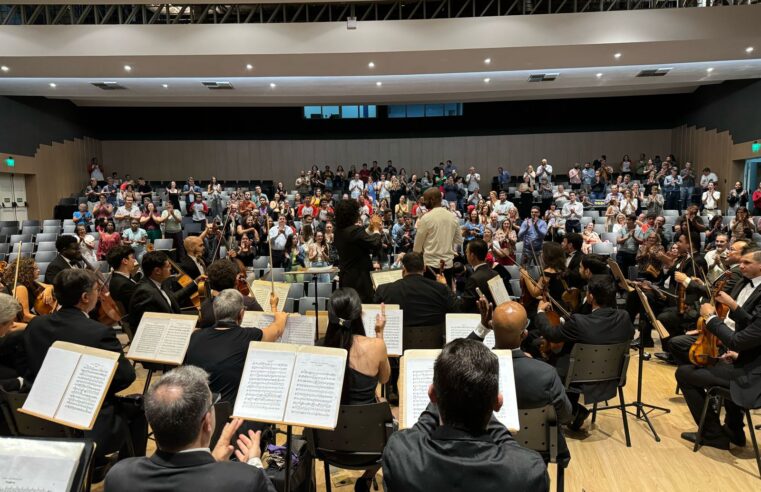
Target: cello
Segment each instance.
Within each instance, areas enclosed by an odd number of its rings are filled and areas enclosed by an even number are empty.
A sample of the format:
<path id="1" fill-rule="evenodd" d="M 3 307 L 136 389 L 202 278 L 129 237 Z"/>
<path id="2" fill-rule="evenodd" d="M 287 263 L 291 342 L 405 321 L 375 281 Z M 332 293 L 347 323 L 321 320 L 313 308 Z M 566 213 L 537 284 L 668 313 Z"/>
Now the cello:
<path id="1" fill-rule="evenodd" d="M 719 339 L 706 328 L 706 320 L 702 316 L 698 319 L 697 326 L 698 335 L 696 340 L 689 349 L 689 360 L 695 365 L 701 367 L 712 366 L 718 358 L 718 349 Z M 714 307 L 716 311 L 716 315 L 721 319 L 725 318 L 729 311 L 729 307 L 725 304 L 716 302 L 715 295 L 724 289 L 727 280 L 724 278 L 729 271 L 728 269 L 719 277 L 710 293 L 710 302 Z"/>

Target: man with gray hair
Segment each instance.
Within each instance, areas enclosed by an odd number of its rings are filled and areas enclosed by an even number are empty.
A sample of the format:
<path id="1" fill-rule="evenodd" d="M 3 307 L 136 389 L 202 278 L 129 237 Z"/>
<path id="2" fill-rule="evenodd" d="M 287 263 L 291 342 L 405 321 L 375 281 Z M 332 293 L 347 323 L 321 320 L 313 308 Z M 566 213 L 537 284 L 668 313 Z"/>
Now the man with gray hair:
<path id="1" fill-rule="evenodd" d="M 221 399 L 234 405 L 250 341 L 275 342 L 283 333 L 288 314 L 281 312 L 273 313 L 274 321 L 266 327 L 242 328 L 241 325 L 245 311 L 243 296 L 236 289 L 225 289 L 213 299 L 214 318 L 217 320 L 213 327 L 199 330 L 192 334 L 186 355 L 185 364 L 194 365 L 202 368 L 208 372 L 210 377 L 210 386 L 213 391 L 221 394 Z"/>
<path id="2" fill-rule="evenodd" d="M 145 399 L 145 414 L 154 433 L 157 449 L 153 456 L 133 458 L 122 461 L 113 467 L 106 477 L 105 489 L 111 492 L 149 490 L 156 491 L 195 490 L 238 490 L 275 492 L 275 488 L 262 469 L 259 444 L 260 433 L 251 431 L 237 436 L 237 449 L 230 443 L 242 423 L 242 419 L 234 419 L 226 424 L 214 449 L 208 449 L 215 429 L 214 399 L 208 385 L 206 372 L 195 366 L 181 366 L 167 373 L 149 389 Z M 234 450 L 239 462 L 228 461 Z"/>

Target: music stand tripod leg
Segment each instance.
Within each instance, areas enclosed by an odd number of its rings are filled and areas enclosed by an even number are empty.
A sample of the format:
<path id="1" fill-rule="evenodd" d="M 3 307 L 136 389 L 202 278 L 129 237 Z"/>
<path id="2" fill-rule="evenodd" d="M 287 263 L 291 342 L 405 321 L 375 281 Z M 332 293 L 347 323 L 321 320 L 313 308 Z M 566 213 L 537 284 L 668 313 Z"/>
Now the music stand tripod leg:
<path id="1" fill-rule="evenodd" d="M 287 424 L 286 439 L 286 448 L 285 467 L 284 488 L 284 492 L 290 492 L 291 459 L 292 433 L 292 426 Z"/>

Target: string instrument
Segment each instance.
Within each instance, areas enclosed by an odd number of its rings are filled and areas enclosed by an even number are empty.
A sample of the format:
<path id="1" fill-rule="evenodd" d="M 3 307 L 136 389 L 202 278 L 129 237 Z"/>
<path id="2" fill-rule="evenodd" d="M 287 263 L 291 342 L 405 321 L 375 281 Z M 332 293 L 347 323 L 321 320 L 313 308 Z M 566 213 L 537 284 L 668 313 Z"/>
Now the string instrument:
<path id="1" fill-rule="evenodd" d="M 238 258 L 234 258 L 233 261 L 239 269 L 239 273 L 236 277 L 236 288 L 242 295 L 246 296 L 250 296 L 250 288 L 247 282 L 247 271 L 245 266 L 243 262 Z"/>
<path id="2" fill-rule="evenodd" d="M 54 300 L 53 304 L 47 304 L 44 299 L 44 291 L 45 285 L 37 281 L 34 282 L 41 288 L 39 293 L 35 298 L 33 307 L 35 311 L 38 315 L 46 315 L 50 314 L 58 309 L 58 302 Z"/>
<path id="3" fill-rule="evenodd" d="M 97 316 L 98 321 L 109 326 L 112 326 L 120 321 L 123 316 L 116 302 L 111 296 L 109 290 L 109 285 L 112 274 L 112 271 L 105 279 L 102 273 L 83 257 L 84 264 L 95 273 L 98 282 L 100 286 L 98 311 Z M 35 310 L 37 310 L 37 305 L 35 302 Z"/>
<path id="4" fill-rule="evenodd" d="M 575 287 L 570 288 L 565 280 L 561 276 L 561 281 L 565 289 L 561 296 L 561 300 L 568 306 L 571 312 L 576 312 L 581 304 L 581 291 L 579 288 Z"/>
<path id="5" fill-rule="evenodd" d="M 568 318 L 570 317 L 570 313 L 548 293 L 545 291 L 544 298 L 552 304 L 552 310 L 545 311 L 545 315 L 550 325 L 555 328 L 561 326 L 561 317 Z M 553 353 L 558 353 L 564 348 L 564 342 L 550 342 L 549 340 L 542 338 L 539 350 L 543 358 L 547 360 L 551 357 Z"/>
<path id="6" fill-rule="evenodd" d="M 446 279 L 444 274 L 445 264 L 445 260 L 441 259 L 440 262 L 439 271 L 436 275 L 436 281 L 445 285 L 447 284 Z"/>
<path id="7" fill-rule="evenodd" d="M 706 328 L 706 320 L 701 316 L 698 320 L 697 327 L 698 335 L 696 340 L 689 349 L 689 359 L 694 365 L 702 367 L 713 365 L 718 357 L 718 351 L 719 339 Z M 728 272 L 727 270 L 720 276 L 711 292 L 711 304 L 713 304 L 717 314 L 721 319 L 725 318 L 729 311 L 729 307 L 722 303 L 715 302 L 715 295 L 724 289 L 727 281 L 725 277 Z"/>
<path id="8" fill-rule="evenodd" d="M 181 269 L 172 259 L 168 258 L 169 264 L 179 273 L 175 280 L 184 288 L 195 281 Z M 191 295 L 190 300 L 194 307 L 200 311 L 202 301 L 200 292 L 206 288 L 204 281 L 198 281 L 198 290 Z"/>

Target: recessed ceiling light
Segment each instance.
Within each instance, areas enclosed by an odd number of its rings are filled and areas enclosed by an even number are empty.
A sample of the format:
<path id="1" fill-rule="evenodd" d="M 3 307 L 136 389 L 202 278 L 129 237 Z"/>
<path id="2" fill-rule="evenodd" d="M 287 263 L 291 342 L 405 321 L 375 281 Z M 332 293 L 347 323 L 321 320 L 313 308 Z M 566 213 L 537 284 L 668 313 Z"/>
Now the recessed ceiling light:
<path id="1" fill-rule="evenodd" d="M 705 70 L 709 73 L 710 73 L 714 71 L 714 68 L 712 67 L 710 67 Z"/>
<path id="2" fill-rule="evenodd" d="M 382 82 L 381 81 L 377 81 L 376 84 L 377 87 L 381 87 L 382 86 Z"/>
<path id="3" fill-rule="evenodd" d="M 484 83 L 489 83 L 491 79 L 487 77 L 488 78 L 485 78 L 483 79 Z"/>
<path id="4" fill-rule="evenodd" d="M 49 83 L 49 87 L 52 88 L 56 88 L 57 86 L 57 84 L 53 83 Z"/>
<path id="5" fill-rule="evenodd" d="M 162 84 L 162 87 L 166 89 L 167 88 L 170 86 L 167 84 Z"/>
<path id="6" fill-rule="evenodd" d="M 614 58 L 618 59 L 621 58 L 622 54 L 620 53 L 615 53 L 614 56 Z"/>
<path id="7" fill-rule="evenodd" d="M 749 54 L 753 52 L 754 51 L 754 47 L 750 46 L 745 49 L 745 52 Z"/>
<path id="8" fill-rule="evenodd" d="M 252 70 L 254 68 L 252 64 L 247 64 L 246 67 L 247 70 Z"/>
<path id="9" fill-rule="evenodd" d="M 597 73 L 596 76 L 597 78 L 601 78 L 603 75 L 603 73 Z"/>
<path id="10" fill-rule="evenodd" d="M 368 64 L 368 67 L 372 69 L 372 68 L 376 67 L 375 66 L 374 62 L 370 61 Z"/>
<path id="11" fill-rule="evenodd" d="M 124 70 L 128 72 L 132 70 L 132 67 L 129 65 L 125 65 L 124 68 Z"/>
<path id="12" fill-rule="evenodd" d="M 7 72 L 11 69 L 7 66 L 3 65 L 4 66 L 0 66 L 0 70 L 4 71 L 2 72 Z"/>
<path id="13" fill-rule="evenodd" d="M 484 60 L 484 64 L 488 64 L 487 65 L 491 63 L 491 58 L 487 58 L 485 59 Z"/>
<path id="14" fill-rule="evenodd" d="M 270 83 L 269 85 L 271 89 L 272 88 L 273 89 L 277 87 L 278 86 L 274 83 Z"/>

